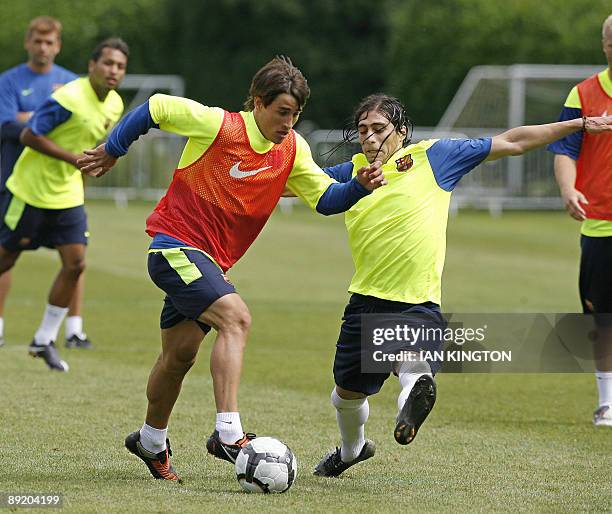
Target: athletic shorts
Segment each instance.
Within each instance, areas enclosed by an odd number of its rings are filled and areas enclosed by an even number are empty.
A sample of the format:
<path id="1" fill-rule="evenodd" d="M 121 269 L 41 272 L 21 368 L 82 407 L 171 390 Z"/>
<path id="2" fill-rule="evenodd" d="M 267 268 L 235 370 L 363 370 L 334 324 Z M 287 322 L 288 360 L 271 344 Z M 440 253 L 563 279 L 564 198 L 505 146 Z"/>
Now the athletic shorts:
<path id="1" fill-rule="evenodd" d="M 65 209 L 45 209 L 31 206 L 13 195 L 9 190 L 5 189 L 0 194 L 0 214 L 2 221 L 0 228 L 0 245 L 10 251 L 33 250 L 42 246 L 50 248 L 68 244 L 87 244 L 88 236 L 87 217 L 83 205 Z"/>
<path id="2" fill-rule="evenodd" d="M 612 237 L 592 237 L 581 235 L 581 254 L 579 284 L 580 297 L 584 313 L 594 313 L 597 324 L 601 326 L 612 326 L 612 308 Z M 588 301 L 593 307 L 593 311 L 587 303 Z"/>
<path id="3" fill-rule="evenodd" d="M 236 292 L 235 288 L 228 280 L 220 267 L 204 253 L 198 250 L 183 248 L 171 248 L 167 249 L 150 249 L 148 257 L 148 271 L 151 278 L 156 285 L 166 293 L 160 319 L 160 328 L 169 329 L 184 320 L 195 320 L 206 335 L 212 327 L 202 322 L 198 321 L 198 317 L 213 303 L 223 296 Z"/>
<path id="4" fill-rule="evenodd" d="M 362 373 L 362 356 L 361 327 L 363 314 L 416 314 L 421 317 L 430 318 L 432 323 L 442 328 L 446 326 L 438 305 L 432 302 L 420 304 L 413 304 L 391 301 L 358 294 L 353 294 L 344 312 L 343 321 L 337 343 L 333 370 L 335 383 L 343 389 L 368 395 L 377 394 L 390 373 Z M 419 349 L 433 351 L 439 351 L 442 346 L 442 341 L 430 341 L 428 347 Z M 428 362 L 434 375 L 439 369 L 441 364 L 437 362 Z"/>

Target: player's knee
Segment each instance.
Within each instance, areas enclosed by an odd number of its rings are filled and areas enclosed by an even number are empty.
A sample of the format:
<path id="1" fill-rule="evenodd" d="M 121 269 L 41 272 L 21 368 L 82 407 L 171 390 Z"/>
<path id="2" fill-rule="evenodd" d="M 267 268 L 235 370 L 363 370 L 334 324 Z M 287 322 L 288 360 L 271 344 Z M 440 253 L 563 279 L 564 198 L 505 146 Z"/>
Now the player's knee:
<path id="1" fill-rule="evenodd" d="M 219 329 L 226 332 L 230 332 L 245 336 L 247 335 L 250 329 L 252 321 L 250 313 L 246 305 L 239 306 L 227 312 L 220 324 Z"/>
<path id="2" fill-rule="evenodd" d="M 85 258 L 81 259 L 74 259 L 66 263 L 63 267 L 65 272 L 69 273 L 69 274 L 77 277 L 85 271 L 86 265 Z"/>
<path id="3" fill-rule="evenodd" d="M 19 255 L 19 252 L 10 252 L 1 247 L 0 252 L 0 274 L 5 272 L 11 269 L 14 265 Z"/>
<path id="4" fill-rule="evenodd" d="M 15 259 L 1 258 L 0 259 L 0 274 L 1 274 L 9 270 L 13 267 L 15 263 Z"/>
<path id="5" fill-rule="evenodd" d="M 339 414 L 350 415 L 354 417 L 354 421 L 360 424 L 365 424 L 369 416 L 369 406 L 367 396 L 363 395 L 349 399 L 343 398 L 338 394 L 337 388 L 334 388 L 331 395 L 331 402 Z M 353 393 L 354 397 L 361 393 Z"/>
<path id="6" fill-rule="evenodd" d="M 162 362 L 167 373 L 182 375 L 186 374 L 195 363 L 197 355 L 197 349 L 182 348 L 177 351 L 166 352 L 162 357 Z"/>
<path id="7" fill-rule="evenodd" d="M 364 394 L 359 392 L 350 391 L 337 386 L 332 390 L 331 397 L 331 404 L 338 408 L 355 405 L 360 405 L 368 396 Z"/>
<path id="8" fill-rule="evenodd" d="M 187 373 L 195 363 L 196 359 L 195 355 L 191 358 L 187 358 L 183 357 L 175 359 L 171 362 L 169 367 L 171 371 L 172 371 L 176 374 L 183 375 Z"/>
<path id="9" fill-rule="evenodd" d="M 240 330 L 246 333 L 251 329 L 252 320 L 250 312 L 246 308 L 237 316 L 237 324 Z"/>

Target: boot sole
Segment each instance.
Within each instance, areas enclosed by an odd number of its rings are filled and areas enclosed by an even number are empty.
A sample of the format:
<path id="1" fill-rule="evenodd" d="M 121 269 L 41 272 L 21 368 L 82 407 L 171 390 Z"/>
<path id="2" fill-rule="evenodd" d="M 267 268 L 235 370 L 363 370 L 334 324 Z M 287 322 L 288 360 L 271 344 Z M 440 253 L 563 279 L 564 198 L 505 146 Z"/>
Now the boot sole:
<path id="1" fill-rule="evenodd" d="M 428 376 L 423 376 L 417 381 L 398 416 L 397 423 L 394 433 L 394 437 L 397 443 L 401 445 L 406 445 L 412 442 L 416 436 L 420 427 L 433 408 L 436 398 L 436 387 L 432 378 Z"/>

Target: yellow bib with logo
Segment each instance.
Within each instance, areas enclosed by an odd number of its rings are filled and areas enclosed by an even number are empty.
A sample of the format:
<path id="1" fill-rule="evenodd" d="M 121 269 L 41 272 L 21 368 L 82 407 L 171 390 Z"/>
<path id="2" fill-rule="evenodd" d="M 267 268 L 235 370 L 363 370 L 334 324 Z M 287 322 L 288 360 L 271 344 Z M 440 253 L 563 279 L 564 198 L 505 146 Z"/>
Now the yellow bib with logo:
<path id="1" fill-rule="evenodd" d="M 344 216 L 356 271 L 349 287 L 350 292 L 406 303 L 441 302 L 441 281 L 446 249 L 446 231 L 451 193 L 440 188 L 436 181 L 426 151 L 438 140 L 427 140 L 404 148 L 395 153 L 382 168 L 388 183 L 354 205 Z M 365 154 L 356 154 L 352 160 L 354 177 L 359 168 L 368 164 Z"/>

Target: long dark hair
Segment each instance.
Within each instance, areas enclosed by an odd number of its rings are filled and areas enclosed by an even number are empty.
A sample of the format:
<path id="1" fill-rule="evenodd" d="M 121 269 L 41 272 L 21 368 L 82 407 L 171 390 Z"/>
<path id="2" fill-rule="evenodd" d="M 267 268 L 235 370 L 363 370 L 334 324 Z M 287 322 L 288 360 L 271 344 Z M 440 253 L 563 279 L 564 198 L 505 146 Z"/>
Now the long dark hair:
<path id="1" fill-rule="evenodd" d="M 397 98 L 381 93 L 376 93 L 366 97 L 359 103 L 354 112 L 350 124 L 345 127 L 343 131 L 343 142 L 346 143 L 353 141 L 358 133 L 358 125 L 361 120 L 366 117 L 368 112 L 375 111 L 384 116 L 394 127 L 396 133 L 401 133 L 405 128 L 405 135 L 402 144 L 404 146 L 409 143 L 412 137 L 413 127 L 413 122 L 409 119 L 404 106 Z"/>
<path id="2" fill-rule="evenodd" d="M 323 155 L 330 159 L 339 149 L 345 145 L 354 143 L 358 133 L 358 125 L 361 120 L 366 117 L 368 112 L 373 111 L 379 112 L 382 115 L 394 126 L 395 132 L 400 133 L 405 129 L 405 135 L 402 142 L 402 146 L 409 144 L 412 138 L 413 128 L 413 123 L 409 118 L 403 105 L 397 98 L 381 93 L 376 93 L 363 98 L 355 109 L 353 115 L 347 122 L 343 131 L 342 141 Z M 392 133 L 390 131 L 388 138 Z"/>

